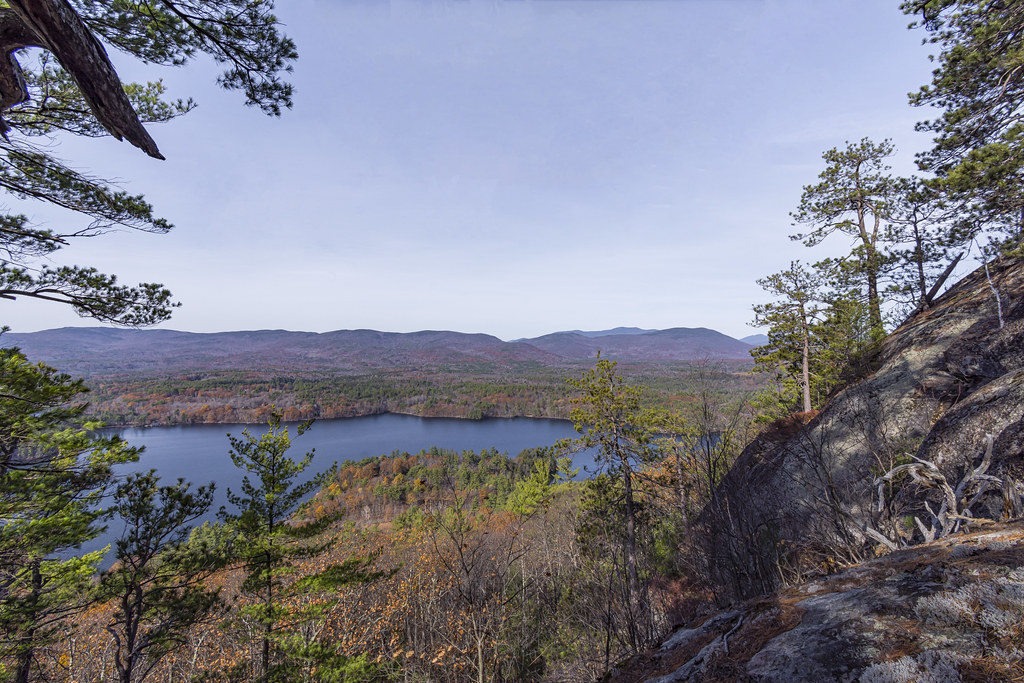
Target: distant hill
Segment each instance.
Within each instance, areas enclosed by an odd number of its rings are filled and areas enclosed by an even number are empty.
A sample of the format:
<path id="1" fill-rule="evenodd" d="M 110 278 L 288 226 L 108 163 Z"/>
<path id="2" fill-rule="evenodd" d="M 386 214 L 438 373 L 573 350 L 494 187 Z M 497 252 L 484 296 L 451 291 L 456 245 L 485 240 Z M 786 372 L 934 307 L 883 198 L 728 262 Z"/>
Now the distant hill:
<path id="1" fill-rule="evenodd" d="M 570 332 L 589 337 L 599 337 L 613 335 L 635 335 L 644 334 L 658 331 L 651 329 L 643 329 L 635 327 L 617 327 L 611 330 L 591 331 L 574 330 Z"/>
<path id="2" fill-rule="evenodd" d="M 598 352 L 610 359 L 645 363 L 701 360 L 706 359 L 739 359 L 748 358 L 751 345 L 713 330 L 705 328 L 673 328 L 668 330 L 616 332 L 612 331 L 604 334 L 583 334 L 575 332 L 559 332 L 527 340 L 530 345 L 561 357 L 580 360 L 595 358 Z"/>
<path id="3" fill-rule="evenodd" d="M 769 341 L 768 335 L 763 334 L 755 334 L 744 337 L 740 340 L 754 347 L 766 345 Z"/>
<path id="4" fill-rule="evenodd" d="M 393 333 L 370 330 L 343 330 L 321 333 L 268 330 L 210 333 L 194 333 L 169 330 L 131 330 L 90 327 L 56 329 L 30 333 L 8 333 L 0 337 L 0 346 L 20 346 L 31 359 L 49 363 L 74 375 L 97 375 L 174 372 L 190 369 L 305 371 L 329 370 L 333 372 L 362 373 L 376 371 L 487 366 L 512 370 L 521 365 L 554 367 L 592 361 L 600 351 L 603 357 L 625 362 L 642 363 L 682 362 L 703 359 L 748 359 L 751 345 L 705 327 L 647 331 L 632 327 L 596 332 L 560 332 L 540 337 L 507 342 L 490 335 L 440 331 Z"/>

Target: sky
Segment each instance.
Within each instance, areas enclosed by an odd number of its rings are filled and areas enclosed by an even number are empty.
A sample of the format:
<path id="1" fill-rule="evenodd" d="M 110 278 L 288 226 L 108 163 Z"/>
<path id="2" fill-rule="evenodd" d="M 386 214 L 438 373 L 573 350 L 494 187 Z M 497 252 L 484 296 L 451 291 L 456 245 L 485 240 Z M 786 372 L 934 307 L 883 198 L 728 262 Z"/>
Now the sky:
<path id="1" fill-rule="evenodd" d="M 929 139 L 913 127 L 930 113 L 907 105 L 907 94 L 930 81 L 929 49 L 893 0 L 288 0 L 276 12 L 297 45 L 294 108 L 278 119 L 244 106 L 241 95 L 216 88 L 217 65 L 203 59 L 182 68 L 148 67 L 112 53 L 125 80 L 163 79 L 172 97 L 193 97 L 199 106 L 184 117 L 148 128 L 168 160 L 159 162 L 114 139 L 54 139 L 52 152 L 69 163 L 145 196 L 176 228 L 166 235 L 120 232 L 78 241 L 60 252 L 53 262 L 95 266 L 127 283 L 162 282 L 183 305 L 162 328 L 202 332 L 259 329 L 319 331 L 367 328 L 399 332 L 434 329 L 489 333 L 508 340 L 570 329 L 708 327 L 739 338 L 751 334 L 752 304 L 766 300 L 755 280 L 785 268 L 795 259 L 812 262 L 850 247 L 839 235 L 814 250 L 792 241 L 791 212 L 824 167 L 823 151 L 863 137 L 894 140 L 893 172 L 908 173 Z M 95 323 L 58 304 L 21 300 L 0 303 L 0 321 L 18 332 Z M 35 203 L 25 208 L 34 219 L 67 228 L 83 218 Z"/>

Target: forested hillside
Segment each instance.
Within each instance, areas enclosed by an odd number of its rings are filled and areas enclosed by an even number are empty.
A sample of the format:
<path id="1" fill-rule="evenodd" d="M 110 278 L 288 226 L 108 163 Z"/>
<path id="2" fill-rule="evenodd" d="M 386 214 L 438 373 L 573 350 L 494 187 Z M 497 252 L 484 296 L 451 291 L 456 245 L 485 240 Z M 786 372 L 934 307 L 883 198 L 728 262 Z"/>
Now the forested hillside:
<path id="1" fill-rule="evenodd" d="M 87 378 L 90 386 L 90 414 L 110 424 L 264 423 L 276 405 L 288 420 L 336 418 L 393 412 L 435 417 L 479 418 L 521 416 L 567 418 L 564 379 L 591 364 L 598 354 L 621 361 L 625 372 L 652 389 L 650 400 L 657 404 L 691 400 L 709 372 L 738 399 L 760 387 L 764 380 L 750 374 L 749 345 L 711 330 L 682 328 L 634 333 L 558 333 L 536 339 L 505 342 L 488 335 L 447 332 L 385 333 L 368 330 L 331 332 L 322 334 L 275 331 L 199 334 L 159 330 L 122 330 L 98 328 L 68 328 L 28 334 L 3 334 L 0 344 L 20 347 L 30 358 L 55 365 L 76 376 Z"/>

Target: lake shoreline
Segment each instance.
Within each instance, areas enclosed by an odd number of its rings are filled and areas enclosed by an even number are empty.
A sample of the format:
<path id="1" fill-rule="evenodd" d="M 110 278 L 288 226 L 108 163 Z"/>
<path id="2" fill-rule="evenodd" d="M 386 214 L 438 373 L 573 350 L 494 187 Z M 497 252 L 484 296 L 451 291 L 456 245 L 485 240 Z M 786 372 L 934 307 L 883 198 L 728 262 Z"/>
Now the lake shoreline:
<path id="1" fill-rule="evenodd" d="M 301 422 L 307 419 L 315 421 L 313 422 L 357 419 L 382 415 L 399 415 L 420 418 L 428 420 L 439 419 L 446 419 L 470 422 L 483 422 L 491 420 L 510 420 L 515 419 L 548 420 L 571 423 L 568 418 L 537 415 L 525 415 L 521 414 L 493 416 L 471 417 L 465 415 L 447 414 L 434 414 L 428 415 L 398 410 L 384 410 L 382 411 L 369 411 L 342 416 L 320 417 L 301 417 L 296 420 L 288 420 L 288 422 Z M 140 422 L 118 423 L 104 423 L 102 429 L 108 430 L 131 429 L 143 429 L 159 427 L 176 427 L 210 425 L 245 425 L 252 426 L 265 425 L 266 421 L 250 421 L 242 419 L 201 421 L 152 423 Z"/>
<path id="2" fill-rule="evenodd" d="M 436 448 L 458 453 L 491 449 L 514 457 L 524 450 L 550 447 L 560 441 L 578 436 L 570 422 L 551 418 L 486 418 L 481 420 L 430 418 L 392 413 L 350 418 L 327 418 L 317 421 L 303 435 L 297 435 L 292 423 L 287 424 L 293 445 L 288 457 L 301 459 L 305 453 L 315 452 L 311 465 L 296 478 L 302 483 L 330 470 L 335 463 L 357 462 L 372 458 L 405 454 L 413 455 Z M 245 428 L 258 437 L 267 425 L 227 423 L 117 427 L 103 428 L 103 436 L 118 435 L 131 446 L 144 448 L 138 461 L 115 466 L 115 475 L 119 477 L 155 469 L 163 482 L 172 482 L 180 478 L 197 485 L 215 483 L 214 502 L 208 513 L 195 522 L 216 521 L 219 508 L 231 504 L 226 495 L 227 490 L 240 491 L 245 472 L 238 469 L 231 460 L 227 432 L 237 435 Z M 118 529 L 111 529 L 88 546 L 85 551 L 97 550 L 115 541 Z"/>

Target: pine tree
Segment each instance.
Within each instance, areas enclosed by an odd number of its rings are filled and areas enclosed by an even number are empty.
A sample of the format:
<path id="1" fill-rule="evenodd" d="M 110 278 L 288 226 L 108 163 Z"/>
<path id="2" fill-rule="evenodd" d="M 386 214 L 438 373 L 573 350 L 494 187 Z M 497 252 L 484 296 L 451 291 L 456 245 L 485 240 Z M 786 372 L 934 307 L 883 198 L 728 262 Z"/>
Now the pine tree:
<path id="1" fill-rule="evenodd" d="M 944 111 L 937 118 L 919 123 L 918 129 L 935 133 L 934 148 L 918 156 L 919 165 L 938 176 L 938 185 L 958 206 L 958 211 L 975 236 L 986 228 L 1003 237 L 1016 249 L 1024 249 L 1024 92 L 1024 7 L 1018 2 L 1003 0 L 907 0 L 900 5 L 905 13 L 921 17 L 912 26 L 923 27 L 929 34 L 925 41 L 939 47 L 932 83 L 910 97 L 915 106 L 935 106 Z"/>
<path id="2" fill-rule="evenodd" d="M 578 377 L 566 380 L 578 394 L 574 399 L 570 417 L 581 436 L 570 444 L 577 449 L 597 449 L 595 460 L 601 465 L 613 488 L 617 488 L 615 509 L 621 510 L 621 546 L 624 559 L 624 580 L 627 606 L 630 613 L 628 627 L 628 642 L 631 649 L 638 651 L 648 644 L 653 634 L 651 607 L 646 582 L 641 578 L 638 541 L 641 506 L 637 496 L 636 485 L 640 468 L 658 456 L 652 427 L 656 424 L 655 415 L 641 407 L 641 389 L 627 384 L 616 370 L 616 362 L 598 357 L 595 367 Z"/>
<path id="3" fill-rule="evenodd" d="M 788 381 L 797 381 L 802 402 L 802 411 L 812 411 L 811 384 L 811 325 L 823 309 L 824 281 L 820 270 L 808 270 L 798 261 L 793 261 L 789 269 L 758 280 L 758 285 L 778 300 L 754 307 L 755 318 L 752 324 L 759 327 L 768 327 L 768 343 L 753 349 L 751 353 L 755 360 L 755 369 L 764 372 L 773 372 L 784 387 Z"/>
<path id="4" fill-rule="evenodd" d="M 812 371 L 812 392 L 815 402 L 820 405 L 839 387 L 851 380 L 864 375 L 866 363 L 879 341 L 875 334 L 869 307 L 859 289 L 834 286 L 828 295 L 827 306 L 820 320 L 816 321 L 811 327 L 812 345 L 815 349 Z"/>
<path id="5" fill-rule="evenodd" d="M 791 214 L 796 223 L 808 227 L 809 231 L 793 235 L 791 239 L 803 241 L 806 246 L 816 246 L 835 232 L 853 237 L 856 245 L 847 258 L 864 282 L 874 335 L 884 337 L 880 281 L 886 261 L 883 242 L 896 186 L 885 160 L 896 151 L 888 139 L 878 144 L 864 137 L 859 143 L 846 143 L 846 149 L 833 148 L 822 154 L 827 166 L 819 175 L 819 184 L 805 186 L 798 209 Z"/>
<path id="6" fill-rule="evenodd" d="M 110 511 L 123 526 L 123 533 L 115 545 L 116 564 L 101 577 L 98 597 L 113 604 L 112 617 L 105 627 L 113 639 L 115 664 L 120 683 L 143 682 L 158 663 L 184 641 L 188 630 L 211 614 L 219 600 L 218 591 L 207 587 L 204 581 L 223 565 L 223 549 L 209 546 L 202 535 L 190 543 L 191 524 L 209 510 L 213 494 L 213 485 L 192 491 L 189 484 L 180 479 L 174 485 L 161 486 L 153 469 L 147 473 L 130 475 L 116 489 Z"/>
<path id="7" fill-rule="evenodd" d="M 333 544 L 333 538 L 325 533 L 338 518 L 339 514 L 313 519 L 301 518 L 301 505 L 306 498 L 335 475 L 335 468 L 304 481 L 300 480 L 315 454 L 311 450 L 297 461 L 286 455 L 292 442 L 287 427 L 281 425 L 281 414 L 275 411 L 269 420 L 267 433 L 255 437 L 245 429 L 240 438 L 229 435 L 231 458 L 236 467 L 254 476 L 244 475 L 240 495 L 228 490 L 227 499 L 238 511 L 229 514 L 223 507 L 219 515 L 235 534 L 230 557 L 246 572 L 241 589 L 252 601 L 241 610 L 242 616 L 255 620 L 260 632 L 260 654 L 254 677 L 261 682 L 292 680 L 289 667 L 298 662 L 312 668 L 344 670 L 348 661 L 328 644 L 316 643 L 302 637 L 298 630 L 299 625 L 321 617 L 334 602 L 328 597 L 309 604 L 306 609 L 292 609 L 286 605 L 286 598 L 309 592 L 329 593 L 347 585 L 373 580 L 381 575 L 370 570 L 373 558 L 353 557 L 338 563 L 329 563 L 315 570 L 307 567 L 301 579 L 294 579 L 295 563 L 323 557 Z M 313 422 L 308 421 L 295 428 L 300 437 Z"/>
<path id="8" fill-rule="evenodd" d="M 18 683 L 29 681 L 39 647 L 53 640 L 63 619 L 86 606 L 93 573 L 103 554 L 101 550 L 78 557 L 65 555 L 103 531 L 100 500 L 111 481 L 113 465 L 136 460 L 140 451 L 117 438 L 96 436 L 99 423 L 83 420 L 82 383 L 41 364 L 32 364 L 17 348 L 0 349 L 0 659 Z"/>
<path id="9" fill-rule="evenodd" d="M 270 0 L 166 0 L 156 3 L 109 0 L 12 0 L 0 4 L 0 47 L 6 56 L 0 66 L 0 187 L 17 200 L 40 201 L 81 215 L 82 221 L 75 226 L 73 217 L 58 229 L 40 225 L 19 211 L 0 211 L 0 299 L 28 297 L 67 304 L 81 315 L 128 326 L 149 325 L 168 318 L 176 304 L 162 285 L 150 283 L 127 286 L 89 266 L 51 266 L 48 259 L 75 240 L 122 228 L 157 233 L 168 232 L 172 224 L 157 216 L 145 197 L 119 190 L 115 184 L 80 171 L 52 155 L 51 137 L 64 134 L 125 139 L 155 158 L 164 158 L 142 124 L 168 121 L 193 109 L 192 100 L 167 100 L 162 82 L 121 83 L 104 45 L 133 60 L 178 67 L 204 55 L 226 67 L 218 82 L 224 88 L 243 91 L 247 103 L 275 116 L 291 105 L 292 87 L 281 79 L 296 57 L 295 44 L 282 34 Z"/>
<path id="10" fill-rule="evenodd" d="M 887 292 L 896 300 L 903 299 L 911 310 L 926 310 L 964 254 L 965 246 L 973 232 L 942 195 L 935 183 L 927 183 L 919 178 L 900 178 L 896 182 L 893 204 L 885 238 L 887 246 L 891 283 Z M 953 251 L 958 252 L 955 257 L 949 258 Z"/>

